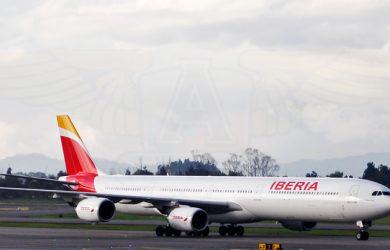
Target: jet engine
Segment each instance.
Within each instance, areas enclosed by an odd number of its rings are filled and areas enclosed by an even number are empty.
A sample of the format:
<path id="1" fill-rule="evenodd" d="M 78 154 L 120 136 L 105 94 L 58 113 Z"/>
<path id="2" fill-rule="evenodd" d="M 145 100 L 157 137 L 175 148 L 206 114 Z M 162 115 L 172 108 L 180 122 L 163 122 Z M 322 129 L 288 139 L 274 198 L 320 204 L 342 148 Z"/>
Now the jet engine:
<path id="1" fill-rule="evenodd" d="M 279 221 L 282 225 L 284 227 L 291 230 L 298 231 L 309 231 L 313 229 L 316 225 L 318 223 L 314 222 L 313 222 L 295 221 L 291 220 L 287 220 L 283 221 Z"/>
<path id="2" fill-rule="evenodd" d="M 194 231 L 199 232 L 205 229 L 208 225 L 208 217 L 207 213 L 203 210 L 198 208 L 188 207 L 183 207 L 181 208 L 176 208 L 172 210 L 169 214 L 167 218 L 168 222 L 172 228 L 181 231 Z"/>
<path id="3" fill-rule="evenodd" d="M 77 214 L 80 219 L 92 222 L 106 222 L 110 220 L 111 220 L 115 213 L 115 207 L 114 203 L 110 200 L 105 198 L 87 198 L 85 199 L 80 201 L 76 207 L 75 210 Z"/>

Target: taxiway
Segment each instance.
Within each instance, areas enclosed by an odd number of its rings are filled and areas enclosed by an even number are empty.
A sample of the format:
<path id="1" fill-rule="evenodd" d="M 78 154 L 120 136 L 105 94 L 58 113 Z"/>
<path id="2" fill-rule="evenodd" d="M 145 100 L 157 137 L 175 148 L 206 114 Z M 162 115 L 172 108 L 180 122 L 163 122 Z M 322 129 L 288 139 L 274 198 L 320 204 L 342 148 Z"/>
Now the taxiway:
<path id="1" fill-rule="evenodd" d="M 324 249 L 322 250 L 341 249 L 345 250 L 352 249 L 387 249 L 390 244 L 390 239 L 382 237 L 372 237 L 367 241 L 357 241 L 353 236 L 349 237 L 343 236 L 288 236 L 273 236 L 249 235 L 242 237 L 221 237 L 217 235 L 211 235 L 207 238 L 181 237 L 156 237 L 154 232 L 145 232 L 133 231 L 129 232 L 119 231 L 67 229 L 44 229 L 22 228 L 0 228 L 0 248 L 3 249 L 150 249 L 239 249 L 258 249 L 258 242 L 277 242 L 282 244 L 284 248 L 288 250 L 293 249 L 299 250 L 312 249 Z"/>

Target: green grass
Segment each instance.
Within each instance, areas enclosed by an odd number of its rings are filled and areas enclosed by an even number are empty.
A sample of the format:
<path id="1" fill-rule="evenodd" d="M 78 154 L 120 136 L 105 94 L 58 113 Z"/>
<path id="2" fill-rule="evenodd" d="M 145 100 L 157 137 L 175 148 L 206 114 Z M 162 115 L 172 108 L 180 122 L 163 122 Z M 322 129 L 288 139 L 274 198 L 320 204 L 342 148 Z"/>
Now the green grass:
<path id="1" fill-rule="evenodd" d="M 162 216 L 151 216 L 133 215 L 120 212 L 117 212 L 115 215 L 114 220 L 158 220 L 165 221 L 165 218 Z M 373 225 L 390 225 L 390 217 L 385 218 L 373 221 Z M 78 218 L 76 214 L 77 213 L 65 213 L 67 214 L 62 214 L 62 218 L 71 219 L 76 219 Z M 50 214 L 52 215 L 37 216 L 36 218 L 59 218 L 59 214 Z M 265 222 L 269 222 L 273 223 L 276 221 L 262 221 Z"/>
<path id="2" fill-rule="evenodd" d="M 114 217 L 113 219 L 116 220 L 159 220 L 163 221 L 166 219 L 162 216 L 152 216 L 132 215 L 124 213 L 118 212 L 117 212 Z M 76 213 L 65 213 L 67 214 L 62 214 L 62 217 L 60 217 L 60 214 L 54 214 L 39 216 L 34 217 L 36 218 L 55 218 L 74 219 L 78 219 Z"/>
<path id="3" fill-rule="evenodd" d="M 71 224 L 45 223 L 14 222 L 0 222 L 0 227 L 12 227 L 35 228 L 45 228 L 68 229 L 100 230 L 108 230 L 131 231 L 154 231 L 155 226 L 151 225 L 129 225 L 93 224 L 77 224 L 79 223 Z M 300 236 L 302 237 L 311 235 L 314 236 L 354 236 L 356 232 L 353 230 L 316 230 L 304 232 L 300 232 L 292 231 L 286 229 L 280 228 L 246 228 L 246 234 L 255 234 L 261 236 Z M 374 231 L 370 231 L 370 236 L 377 237 L 390 237 L 390 231 L 382 231 L 376 230 Z M 214 234 L 218 232 L 218 227 L 211 227 L 210 231 Z"/>
<path id="4" fill-rule="evenodd" d="M 98 230 L 110 230 L 133 231 L 151 231 L 155 229 L 155 226 L 151 225 L 123 225 L 101 224 L 79 224 L 77 223 L 73 224 L 45 223 L 23 222 L 0 222 L 0 227 L 12 227 L 35 228 L 45 228 L 68 229 L 75 229 Z"/>
<path id="5" fill-rule="evenodd" d="M 4 204 L 8 205 L 23 206 L 33 206 L 52 205 L 54 204 L 66 206 L 68 205 L 61 200 L 51 198 L 45 199 L 40 198 L 38 199 L 6 199 L 0 200 L 0 205 L 4 205 Z"/>
<path id="6" fill-rule="evenodd" d="M 326 230 L 322 229 L 318 230 L 315 229 L 311 231 L 305 231 L 301 232 L 288 230 L 289 229 L 279 228 L 246 228 L 244 232 L 248 233 L 265 235 L 276 236 L 305 236 L 309 235 L 316 236 L 353 236 L 356 234 L 356 230 Z M 381 231 L 377 230 L 372 230 L 368 232 L 370 232 L 370 236 L 381 237 L 390 237 L 390 232 L 385 230 Z"/>
<path id="7" fill-rule="evenodd" d="M 386 217 L 378 220 L 373 221 L 373 224 L 376 225 L 390 225 L 390 217 Z"/>

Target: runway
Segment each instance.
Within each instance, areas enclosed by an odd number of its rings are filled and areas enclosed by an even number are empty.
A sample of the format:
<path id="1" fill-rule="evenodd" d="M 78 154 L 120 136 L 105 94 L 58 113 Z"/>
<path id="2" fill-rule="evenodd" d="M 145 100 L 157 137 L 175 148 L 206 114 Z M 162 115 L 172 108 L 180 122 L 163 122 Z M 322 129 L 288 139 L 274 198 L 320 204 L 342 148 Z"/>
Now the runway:
<path id="1" fill-rule="evenodd" d="M 39 223 L 62 224 L 91 224 L 90 222 L 77 219 L 51 218 L 40 218 L 18 217 L 4 217 L 0 216 L 0 222 L 9 222 L 32 223 Z M 103 224 L 110 225 L 126 225 L 130 226 L 139 225 L 152 225 L 150 226 L 164 225 L 166 224 L 164 220 L 112 220 Z M 346 223 L 341 224 L 335 223 L 318 223 L 315 228 L 315 230 L 356 230 L 356 225 L 353 223 L 346 224 Z M 239 224 L 247 228 L 284 228 L 280 223 L 272 222 L 260 222 L 258 223 Z M 384 230 L 390 231 L 390 225 L 374 225 L 368 230 L 373 231 Z M 217 227 L 221 224 L 216 223 L 212 223 L 211 226 Z"/>
<path id="2" fill-rule="evenodd" d="M 357 241 L 352 234 L 348 236 L 317 236 L 304 234 L 291 236 L 251 234 L 247 233 L 244 237 L 221 237 L 215 233 L 206 238 L 182 237 L 178 238 L 172 237 L 156 237 L 154 232 L 100 230 L 80 229 L 47 229 L 0 227 L 0 249 L 146 249 L 150 250 L 159 249 L 258 249 L 258 243 L 262 242 L 273 243 L 281 243 L 285 249 L 327 249 L 387 249 L 390 244 L 390 238 L 380 237 L 372 237 L 367 241 Z M 0 222 L 26 222 L 60 224 L 90 224 L 78 219 L 52 218 L 34 218 L 34 216 L 74 212 L 71 208 L 60 205 L 50 207 L 38 205 L 32 206 L 27 210 L 9 209 L 13 206 L 3 206 L 7 208 L 0 212 Z M 112 220 L 106 224 L 127 225 L 153 225 L 164 224 L 164 221 L 152 220 Z M 334 229 L 345 230 L 355 230 L 355 224 L 335 224 L 319 223 L 317 229 L 330 230 Z M 243 225 L 248 228 L 281 228 L 282 225 L 268 222 Z M 369 231 L 384 230 L 390 230 L 390 225 L 374 225 Z"/>
<path id="3" fill-rule="evenodd" d="M 149 249 L 147 250 L 157 249 L 258 249 L 258 242 L 277 242 L 283 244 L 284 249 L 302 250 L 311 249 L 329 250 L 334 249 L 387 249 L 390 244 L 390 239 L 382 237 L 372 237 L 367 241 L 357 241 L 353 236 L 349 237 L 341 236 L 306 236 L 302 237 L 298 236 L 288 237 L 269 236 L 263 237 L 260 235 L 248 235 L 244 237 L 221 237 L 213 234 L 205 238 L 183 237 L 156 237 L 153 232 L 142 232 L 134 231 L 130 232 L 118 231 L 66 229 L 44 229 L 22 228 L 0 228 L 0 248 L 3 249 Z"/>

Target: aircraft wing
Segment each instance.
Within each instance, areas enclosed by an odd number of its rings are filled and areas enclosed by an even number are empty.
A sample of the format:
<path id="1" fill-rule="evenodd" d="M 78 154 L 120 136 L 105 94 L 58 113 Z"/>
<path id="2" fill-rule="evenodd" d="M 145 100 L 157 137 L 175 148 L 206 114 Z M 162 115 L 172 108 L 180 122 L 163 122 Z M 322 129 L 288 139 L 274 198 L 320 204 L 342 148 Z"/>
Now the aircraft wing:
<path id="1" fill-rule="evenodd" d="M 15 178 L 26 179 L 31 180 L 35 180 L 45 182 L 49 182 L 61 184 L 68 185 L 78 185 L 77 183 L 73 182 L 61 181 L 59 180 L 46 178 L 34 177 L 22 175 L 6 174 L 0 174 L 0 176 Z"/>
<path id="2" fill-rule="evenodd" d="M 143 196 L 120 195 L 112 194 L 97 193 L 60 190 L 40 189 L 20 188 L 4 187 L 0 187 L 0 190 L 19 191 L 36 192 L 52 194 L 58 197 L 63 198 L 70 198 L 83 199 L 89 197 L 97 197 L 106 198 L 111 200 L 115 203 L 120 202 L 126 204 L 136 204 L 142 202 L 147 202 L 158 208 L 161 207 L 173 207 L 179 205 L 185 205 L 199 208 L 204 209 L 207 213 L 212 214 L 224 213 L 232 211 L 238 211 L 242 210 L 242 207 L 236 203 L 230 201 L 214 200 L 185 199 L 179 198 L 165 197 Z"/>

